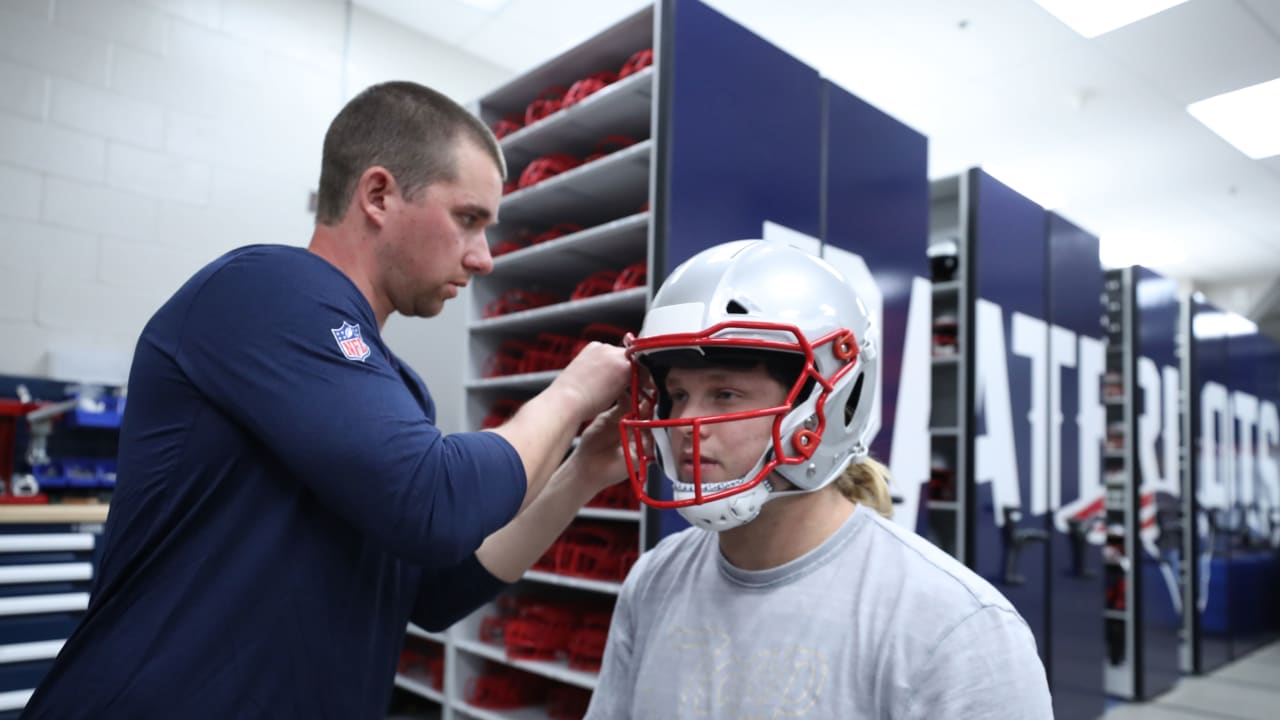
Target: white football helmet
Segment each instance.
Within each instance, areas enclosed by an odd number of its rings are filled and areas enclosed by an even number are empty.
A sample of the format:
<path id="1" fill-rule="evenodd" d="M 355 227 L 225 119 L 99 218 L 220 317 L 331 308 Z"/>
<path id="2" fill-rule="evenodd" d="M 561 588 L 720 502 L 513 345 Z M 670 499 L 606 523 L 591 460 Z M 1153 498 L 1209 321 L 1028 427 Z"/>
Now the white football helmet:
<path id="1" fill-rule="evenodd" d="M 745 524 L 756 517 L 764 503 L 780 494 L 767 479 L 774 471 L 801 492 L 813 492 L 833 482 L 849 463 L 865 459 L 873 430 L 871 417 L 877 351 L 868 316 L 851 283 L 838 271 L 820 258 L 788 246 L 757 240 L 743 240 L 718 245 L 701 252 L 680 265 L 659 288 L 639 335 L 627 348 L 632 365 L 632 407 L 621 423 L 629 475 L 637 496 L 650 506 L 675 509 L 693 525 L 718 532 Z M 706 356 L 731 350 L 788 354 L 800 369 L 782 405 L 748 412 L 678 418 L 669 417 L 671 404 L 662 385 L 663 352 L 692 351 Z M 759 460 L 745 476 L 726 482 L 703 485 L 700 465 L 694 462 L 692 483 L 680 481 L 669 432 L 676 427 L 692 433 L 695 454 L 702 425 L 773 415 L 771 439 L 761 447 Z M 649 494 L 646 479 L 659 471 L 674 488 L 671 501 Z M 656 391 L 646 383 L 643 365 L 659 379 Z"/>

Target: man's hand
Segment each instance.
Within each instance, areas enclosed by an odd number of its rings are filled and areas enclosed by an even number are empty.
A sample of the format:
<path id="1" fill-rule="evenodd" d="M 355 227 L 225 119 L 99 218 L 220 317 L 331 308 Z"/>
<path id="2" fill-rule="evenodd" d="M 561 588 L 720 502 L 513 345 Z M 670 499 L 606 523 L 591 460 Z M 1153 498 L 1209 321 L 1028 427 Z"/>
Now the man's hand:
<path id="1" fill-rule="evenodd" d="M 631 399 L 629 393 L 619 398 L 613 407 L 597 415 L 582 434 L 577 446 L 566 461 L 566 468 L 580 482 L 594 489 L 593 494 L 627 478 L 627 467 L 621 443 L 620 421 L 630 408 Z M 647 415 L 649 403 L 643 399 L 639 410 L 642 417 Z"/>
<path id="2" fill-rule="evenodd" d="M 579 422 L 587 421 L 606 410 L 628 387 L 630 376 L 630 364 L 621 347 L 592 341 L 580 352 L 561 373 L 549 388 L 567 400 L 573 407 L 565 409 L 575 411 Z"/>
<path id="3" fill-rule="evenodd" d="M 566 462 L 567 467 L 582 484 L 592 488 L 596 492 L 625 479 L 627 472 L 620 440 L 619 423 L 626 411 L 622 402 L 597 415 L 580 437 L 579 442 Z"/>

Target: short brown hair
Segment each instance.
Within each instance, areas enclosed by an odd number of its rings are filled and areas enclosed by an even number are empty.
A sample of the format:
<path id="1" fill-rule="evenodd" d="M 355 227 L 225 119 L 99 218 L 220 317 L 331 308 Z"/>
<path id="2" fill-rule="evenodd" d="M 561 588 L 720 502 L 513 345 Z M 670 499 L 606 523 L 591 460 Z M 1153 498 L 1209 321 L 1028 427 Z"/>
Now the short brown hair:
<path id="1" fill-rule="evenodd" d="M 455 180 L 457 176 L 456 151 L 460 139 L 468 140 L 487 151 L 505 181 L 506 169 L 500 146 L 490 130 L 477 118 L 453 100 L 433 89 L 409 81 L 394 81 L 371 86 L 349 101 L 333 120 L 325 134 L 317 206 L 317 223 L 327 225 L 336 224 L 346 212 L 359 177 L 371 166 L 385 167 L 396 179 L 406 197 L 431 184 Z"/>

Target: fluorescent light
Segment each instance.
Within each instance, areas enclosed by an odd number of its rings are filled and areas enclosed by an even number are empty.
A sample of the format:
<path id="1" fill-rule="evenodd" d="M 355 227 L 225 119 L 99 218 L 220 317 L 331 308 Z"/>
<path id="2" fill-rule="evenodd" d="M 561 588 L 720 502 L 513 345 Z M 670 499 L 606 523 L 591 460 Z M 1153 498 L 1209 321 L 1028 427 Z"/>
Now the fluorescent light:
<path id="1" fill-rule="evenodd" d="M 1251 158 L 1258 159 L 1280 154 L 1280 78 L 1278 78 L 1196 102 L 1186 106 L 1189 113 L 1229 143 Z"/>
<path id="2" fill-rule="evenodd" d="M 507 4 L 508 0 L 456 0 L 460 3 L 486 11 L 494 11 Z"/>
<path id="3" fill-rule="evenodd" d="M 1184 261 L 1186 257 L 1185 252 L 1175 244 L 1171 244 L 1170 238 L 1139 234 L 1103 234 L 1100 238 L 1100 263 L 1107 268 L 1117 268 L 1138 265 L 1153 267 L 1166 267 L 1176 265 Z"/>
<path id="4" fill-rule="evenodd" d="M 1244 317 L 1233 313 L 1215 312 L 1200 312 L 1193 317 L 1193 336 L 1198 339 L 1207 339 L 1257 334 L 1258 329 L 1255 323 Z"/>
<path id="5" fill-rule="evenodd" d="M 1188 0 L 1035 0 L 1036 3 L 1061 21 L 1086 38 L 1092 38 L 1132 23 L 1183 3 Z"/>

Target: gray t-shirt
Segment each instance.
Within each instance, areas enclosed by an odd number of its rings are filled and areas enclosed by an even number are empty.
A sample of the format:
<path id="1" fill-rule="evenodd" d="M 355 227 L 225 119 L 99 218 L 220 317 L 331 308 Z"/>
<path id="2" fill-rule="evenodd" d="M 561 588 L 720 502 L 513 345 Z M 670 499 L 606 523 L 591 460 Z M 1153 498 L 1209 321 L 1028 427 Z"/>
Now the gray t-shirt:
<path id="1" fill-rule="evenodd" d="M 588 720 L 701 718 L 730 720 L 872 718 L 1006 718 L 1020 720 L 1053 718 L 1050 695 L 1031 631 L 1006 599 L 987 582 L 924 539 L 859 505 L 840 529 L 817 548 L 787 564 L 764 571 L 745 571 L 731 565 L 719 552 L 717 534 L 692 528 L 668 537 L 642 556 L 625 581 L 615 610 L 601 673 L 587 716 Z"/>

